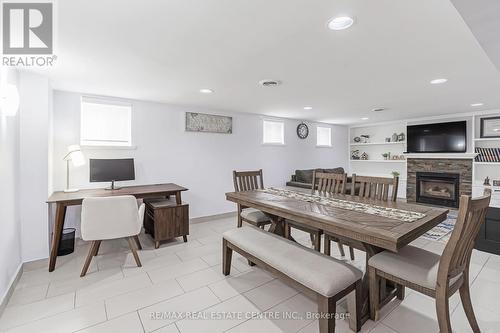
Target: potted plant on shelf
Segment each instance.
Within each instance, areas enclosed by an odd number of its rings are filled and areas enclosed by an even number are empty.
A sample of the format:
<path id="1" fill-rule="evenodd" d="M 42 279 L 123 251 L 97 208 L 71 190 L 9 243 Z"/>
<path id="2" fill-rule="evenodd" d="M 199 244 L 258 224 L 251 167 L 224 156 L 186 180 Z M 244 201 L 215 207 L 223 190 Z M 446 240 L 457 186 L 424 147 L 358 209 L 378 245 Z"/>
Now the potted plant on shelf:
<path id="1" fill-rule="evenodd" d="M 395 171 L 391 172 L 392 176 L 395 177 L 399 177 L 400 175 L 401 174 L 397 171 Z"/>
<path id="2" fill-rule="evenodd" d="M 385 158 L 383 159 L 386 160 L 390 159 L 390 153 L 388 152 L 384 153 L 381 155 Z"/>

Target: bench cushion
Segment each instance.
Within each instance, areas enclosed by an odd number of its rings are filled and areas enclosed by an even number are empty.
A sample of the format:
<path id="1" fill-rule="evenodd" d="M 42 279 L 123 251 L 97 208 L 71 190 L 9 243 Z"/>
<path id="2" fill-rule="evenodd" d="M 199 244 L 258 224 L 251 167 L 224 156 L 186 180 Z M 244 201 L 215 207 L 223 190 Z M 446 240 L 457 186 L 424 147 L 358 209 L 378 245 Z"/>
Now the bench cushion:
<path id="1" fill-rule="evenodd" d="M 296 243 L 265 231 L 250 226 L 229 230 L 223 234 L 223 238 L 239 248 L 269 265 L 310 289 L 326 297 L 331 297 L 336 295 L 354 283 L 362 277 L 362 272 L 356 268 L 333 258 L 304 247 Z"/>
<path id="2" fill-rule="evenodd" d="M 271 221 L 269 217 L 266 214 L 259 210 L 252 208 L 245 208 L 247 209 L 243 209 L 240 215 L 245 219 L 256 223 Z"/>
<path id="3" fill-rule="evenodd" d="M 377 269 L 394 276 L 432 290 L 436 289 L 437 276 L 441 255 L 413 246 L 405 246 L 397 253 L 386 251 L 377 254 L 369 259 L 368 264 Z M 459 275 L 450 280 L 450 285 L 457 281 L 461 275 Z"/>

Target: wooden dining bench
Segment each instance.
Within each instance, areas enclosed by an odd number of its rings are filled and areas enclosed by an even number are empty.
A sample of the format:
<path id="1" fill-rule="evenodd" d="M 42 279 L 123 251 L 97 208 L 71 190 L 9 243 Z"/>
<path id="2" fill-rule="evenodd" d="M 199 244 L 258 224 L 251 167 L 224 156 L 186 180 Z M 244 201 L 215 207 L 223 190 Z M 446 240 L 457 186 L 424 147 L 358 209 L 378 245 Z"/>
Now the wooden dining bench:
<path id="1" fill-rule="evenodd" d="M 348 305 L 350 316 L 350 328 L 356 332 L 360 331 L 361 325 L 360 316 L 362 301 L 361 302 L 362 272 L 356 268 L 340 261 L 299 245 L 296 243 L 252 226 L 227 231 L 223 235 L 223 272 L 226 276 L 230 274 L 232 253 L 233 250 L 245 257 L 250 261 L 265 269 L 294 287 L 316 298 L 318 305 L 318 314 L 320 329 L 320 333 L 333 333 L 335 330 L 336 302 L 348 295 Z"/>

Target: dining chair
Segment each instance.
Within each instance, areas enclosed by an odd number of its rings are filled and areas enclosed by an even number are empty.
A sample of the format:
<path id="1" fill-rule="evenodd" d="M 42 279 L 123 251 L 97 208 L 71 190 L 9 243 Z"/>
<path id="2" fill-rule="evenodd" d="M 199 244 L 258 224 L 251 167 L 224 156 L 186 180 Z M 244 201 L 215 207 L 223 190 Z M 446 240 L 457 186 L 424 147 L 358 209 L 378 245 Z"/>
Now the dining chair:
<path id="1" fill-rule="evenodd" d="M 312 185 L 312 194 L 326 195 L 337 194 L 344 194 L 346 190 L 347 174 L 327 173 L 322 173 L 314 171 L 313 174 Z M 290 220 L 285 220 L 285 235 L 291 235 L 291 228 L 299 229 L 310 234 L 310 238 L 314 248 L 317 251 L 321 251 L 321 236 L 324 232 L 322 230 L 311 226 Z M 339 249 L 343 254 L 343 247 L 341 243 L 338 243 Z M 337 241 L 333 236 L 330 240 Z"/>
<path id="2" fill-rule="evenodd" d="M 233 180 L 235 192 L 247 191 L 259 189 L 263 189 L 264 187 L 262 169 L 255 171 L 233 171 Z M 272 221 L 266 214 L 259 210 L 253 208 L 245 207 L 239 204 L 237 205 L 238 219 L 237 226 L 241 228 L 243 220 L 244 221 L 260 228 L 264 229 L 264 226 L 270 224 Z"/>
<path id="3" fill-rule="evenodd" d="M 459 213 L 452 233 L 441 255 L 414 246 L 405 246 L 397 253 L 385 251 L 375 255 L 368 260 L 370 311 L 371 319 L 376 321 L 379 317 L 380 295 L 379 282 L 381 278 L 393 281 L 398 286 L 399 292 L 404 295 L 404 288 L 407 287 L 436 299 L 436 309 L 440 333 L 452 333 L 449 312 L 449 299 L 458 289 L 466 316 L 474 333 L 480 332 L 474 313 L 469 291 L 469 268 L 472 251 L 476 237 L 484 221 L 490 203 L 491 191 L 486 189 L 484 196 L 472 200 L 470 196 L 462 195 L 460 199 Z"/>
<path id="4" fill-rule="evenodd" d="M 145 206 L 143 202 L 138 209 L 137 200 L 134 196 L 116 196 L 112 197 L 85 198 L 82 203 L 81 220 L 81 236 L 83 240 L 92 242 L 85 263 L 81 272 L 81 277 L 85 276 L 92 259 L 97 253 L 102 241 L 107 240 L 123 238 L 127 238 L 127 240 L 137 265 L 142 266 L 136 250 L 137 243 L 135 238 L 141 231 L 144 215 Z"/>
<path id="5" fill-rule="evenodd" d="M 390 178 L 382 177 L 358 176 L 353 173 L 351 184 L 351 196 L 356 196 L 364 198 L 370 198 L 385 201 L 396 201 L 398 189 L 399 178 L 397 177 Z M 342 256 L 345 256 L 342 242 L 332 234 L 325 233 L 324 238 L 324 253 L 330 255 L 330 241 L 336 241 L 339 246 L 339 249 Z M 353 246 L 349 246 L 350 256 L 351 261 L 355 259 L 354 250 Z"/>

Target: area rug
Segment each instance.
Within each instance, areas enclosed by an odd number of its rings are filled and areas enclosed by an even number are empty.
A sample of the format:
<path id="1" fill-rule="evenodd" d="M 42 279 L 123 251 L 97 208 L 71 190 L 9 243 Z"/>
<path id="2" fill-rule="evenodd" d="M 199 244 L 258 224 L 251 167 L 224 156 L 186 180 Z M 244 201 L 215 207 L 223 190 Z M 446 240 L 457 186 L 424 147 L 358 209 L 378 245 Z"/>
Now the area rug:
<path id="1" fill-rule="evenodd" d="M 456 212 L 452 212 L 448 214 L 447 219 L 432 229 L 425 233 L 422 237 L 428 240 L 442 242 L 446 243 L 451 235 L 455 225 L 457 217 Z"/>

